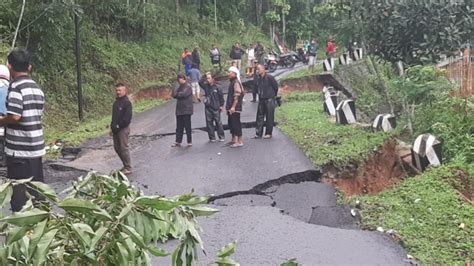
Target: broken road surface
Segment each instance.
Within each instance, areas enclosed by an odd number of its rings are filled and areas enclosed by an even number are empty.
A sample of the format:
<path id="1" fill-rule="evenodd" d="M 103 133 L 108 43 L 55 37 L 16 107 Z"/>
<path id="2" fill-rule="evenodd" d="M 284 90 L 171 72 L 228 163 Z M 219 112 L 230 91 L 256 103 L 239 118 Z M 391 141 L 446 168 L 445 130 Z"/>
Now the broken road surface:
<path id="1" fill-rule="evenodd" d="M 134 173 L 128 178 L 147 194 L 160 194 L 169 196 L 186 193 L 194 189 L 197 195 L 213 195 L 213 204 L 222 211 L 208 218 L 200 218 L 199 222 L 203 229 L 203 241 L 208 256 L 202 255 L 198 264 L 205 265 L 212 261 L 217 250 L 233 240 L 239 241 L 233 258 L 243 265 L 276 265 L 293 258 L 303 265 L 329 264 L 334 265 L 396 265 L 405 264 L 406 253 L 402 248 L 382 233 L 358 230 L 354 224 L 331 224 L 319 225 L 314 212 L 319 209 L 334 215 L 335 220 L 348 220 L 341 211 L 337 212 L 335 191 L 333 187 L 319 182 L 320 172 L 302 152 L 279 130 L 275 128 L 273 140 L 250 140 L 255 131 L 251 128 L 244 129 L 244 148 L 232 149 L 219 142 L 209 144 L 207 133 L 201 129 L 205 127 L 203 104 L 196 104 L 193 119 L 193 147 L 173 148 L 169 146 L 174 140 L 175 119 L 174 115 L 175 101 L 170 101 L 164 105 L 135 116 L 131 128 L 131 153 Z M 76 160 L 64 164 L 64 166 L 85 170 L 93 170 L 105 173 L 120 168 L 121 164 L 113 149 L 111 139 L 106 136 L 84 143 L 84 150 Z M 255 121 L 257 103 L 250 103 L 251 95 L 247 93 L 242 120 L 250 124 Z M 170 257 L 152 259 L 155 265 L 171 265 Z M 177 243 L 170 240 L 164 248 L 171 249 Z M 227 124 L 227 116 L 222 114 L 223 123 Z M 226 130 L 226 142 L 230 138 Z"/>

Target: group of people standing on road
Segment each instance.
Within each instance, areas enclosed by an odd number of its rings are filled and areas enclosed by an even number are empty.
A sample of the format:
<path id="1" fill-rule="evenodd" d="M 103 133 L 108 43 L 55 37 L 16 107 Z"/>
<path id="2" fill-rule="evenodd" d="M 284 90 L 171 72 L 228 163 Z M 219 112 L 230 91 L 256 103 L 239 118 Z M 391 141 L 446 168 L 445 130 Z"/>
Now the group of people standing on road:
<path id="1" fill-rule="evenodd" d="M 243 112 L 243 100 L 245 92 L 240 77 L 240 70 L 235 66 L 231 66 L 228 71 L 229 83 L 227 97 L 225 100 L 222 89 L 218 87 L 211 72 L 206 73 L 199 81 L 199 86 L 203 88 L 204 92 L 203 102 L 205 107 L 205 117 L 209 140 L 212 143 L 218 141 L 225 142 L 225 134 L 221 119 L 221 113 L 226 113 L 228 118 L 228 126 L 232 137 L 228 145 L 233 148 L 244 146 L 242 135 L 241 113 Z M 257 68 L 258 76 L 256 80 L 256 86 L 259 98 L 259 102 L 256 117 L 256 133 L 253 138 L 257 139 L 262 138 L 268 139 L 272 138 L 274 119 L 274 114 L 277 104 L 276 99 L 278 92 L 278 84 L 274 77 L 266 73 L 265 67 L 261 64 L 257 64 Z M 192 87 L 185 74 L 178 74 L 177 79 L 178 87 L 173 90 L 172 97 L 177 100 L 176 107 L 176 138 L 171 147 L 181 147 L 183 139 L 184 132 L 186 132 L 188 148 L 192 146 L 192 134 L 191 117 L 194 109 Z M 266 124 L 265 134 L 263 134 L 263 129 Z"/>

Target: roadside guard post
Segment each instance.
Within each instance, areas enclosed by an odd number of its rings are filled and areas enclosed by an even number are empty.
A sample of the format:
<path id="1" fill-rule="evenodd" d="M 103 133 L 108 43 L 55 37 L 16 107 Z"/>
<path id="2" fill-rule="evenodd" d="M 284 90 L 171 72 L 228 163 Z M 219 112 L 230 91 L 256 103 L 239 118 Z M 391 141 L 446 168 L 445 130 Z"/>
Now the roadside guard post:
<path id="1" fill-rule="evenodd" d="M 339 58 L 339 63 L 342 65 L 349 65 L 351 60 L 350 57 L 349 53 L 346 53 L 342 54 Z"/>
<path id="2" fill-rule="evenodd" d="M 390 114 L 379 114 L 375 119 L 373 123 L 372 127 L 374 131 L 379 131 L 388 132 L 392 130 L 396 127 L 396 119 L 394 115 Z"/>
<path id="3" fill-rule="evenodd" d="M 355 102 L 352 100 L 344 100 L 337 105 L 336 112 L 336 122 L 339 124 L 351 124 L 356 123 L 356 115 Z"/>
<path id="4" fill-rule="evenodd" d="M 332 71 L 334 67 L 334 63 L 335 59 L 333 58 L 328 58 L 323 61 L 323 68 L 324 72 L 330 72 Z"/>
<path id="5" fill-rule="evenodd" d="M 413 147 L 411 151 L 412 163 L 419 171 L 423 171 L 430 165 L 437 166 L 442 164 L 442 145 L 433 135 L 429 134 L 422 134 L 417 137 L 414 143 Z"/>
<path id="6" fill-rule="evenodd" d="M 354 61 L 357 61 L 362 59 L 363 57 L 363 49 L 361 48 L 356 48 L 354 51 Z"/>
<path id="7" fill-rule="evenodd" d="M 323 101 L 324 99 L 323 105 L 323 109 L 328 115 L 332 116 L 336 116 L 337 98 L 337 93 L 334 89 L 333 87 L 324 87 L 323 90 Z"/>

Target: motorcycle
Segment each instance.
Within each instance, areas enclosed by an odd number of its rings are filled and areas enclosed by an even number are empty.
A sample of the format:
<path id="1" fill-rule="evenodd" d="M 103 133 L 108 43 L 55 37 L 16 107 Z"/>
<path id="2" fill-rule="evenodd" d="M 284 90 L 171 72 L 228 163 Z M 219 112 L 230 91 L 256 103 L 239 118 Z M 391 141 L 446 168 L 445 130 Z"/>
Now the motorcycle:
<path id="1" fill-rule="evenodd" d="M 277 54 L 273 51 L 272 50 L 264 59 L 264 64 L 266 69 L 270 71 L 268 72 L 273 72 L 277 69 L 278 63 L 277 58 Z"/>
<path id="2" fill-rule="evenodd" d="M 297 58 L 297 54 L 295 52 L 291 51 L 289 53 L 283 54 L 279 56 L 278 65 L 279 65 L 283 67 L 288 67 L 293 68 L 298 60 Z"/>
<path id="3" fill-rule="evenodd" d="M 298 48 L 297 60 L 303 63 L 304 64 L 308 64 L 309 60 L 309 58 L 307 54 L 303 49 L 304 48 Z"/>

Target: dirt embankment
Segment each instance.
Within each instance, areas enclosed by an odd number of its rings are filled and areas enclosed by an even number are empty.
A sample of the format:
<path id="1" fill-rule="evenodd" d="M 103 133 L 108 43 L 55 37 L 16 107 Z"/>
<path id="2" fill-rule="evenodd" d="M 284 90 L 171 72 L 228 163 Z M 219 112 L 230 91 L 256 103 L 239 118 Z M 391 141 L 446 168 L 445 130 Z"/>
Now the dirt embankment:
<path id="1" fill-rule="evenodd" d="M 379 150 L 375 151 L 363 162 L 352 162 L 341 169 L 337 168 L 332 165 L 327 165 L 323 167 L 323 181 L 333 185 L 345 193 L 346 197 L 356 194 L 375 194 L 398 183 L 406 174 L 403 169 L 397 151 L 396 142 L 393 140 L 388 140 Z"/>
<path id="2" fill-rule="evenodd" d="M 145 89 L 143 89 L 133 94 L 131 97 L 133 101 L 141 100 L 146 99 L 158 99 L 167 100 L 171 99 L 171 96 L 172 90 L 171 86 L 152 86 Z"/>
<path id="3" fill-rule="evenodd" d="M 288 93 L 297 91 L 298 92 L 307 92 L 322 91 L 324 85 L 322 81 L 320 79 L 319 75 L 315 76 L 312 76 L 295 79 L 291 79 L 285 80 L 280 83 L 280 86 L 279 93 L 284 94 L 288 94 Z"/>

